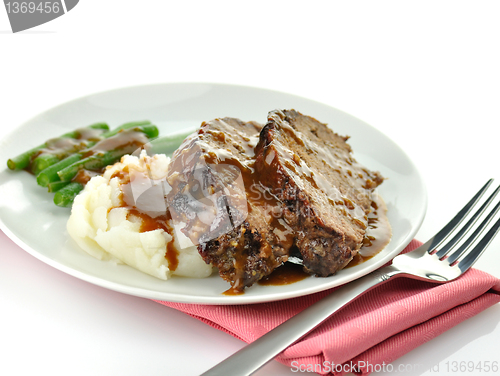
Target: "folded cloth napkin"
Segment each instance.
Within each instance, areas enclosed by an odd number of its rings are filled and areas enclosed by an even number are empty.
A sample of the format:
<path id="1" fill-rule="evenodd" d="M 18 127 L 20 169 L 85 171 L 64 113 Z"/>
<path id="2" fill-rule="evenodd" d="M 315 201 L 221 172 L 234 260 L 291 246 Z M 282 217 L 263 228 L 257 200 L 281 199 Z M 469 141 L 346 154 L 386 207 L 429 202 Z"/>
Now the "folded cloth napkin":
<path id="1" fill-rule="evenodd" d="M 291 346 L 275 359 L 295 370 L 308 370 L 322 374 L 343 375 L 356 369 L 357 374 L 366 375 L 379 369 L 381 365 L 389 363 L 461 322 L 500 301 L 500 280 L 482 271 L 472 269 L 456 280 L 445 284 L 435 284 L 403 278 L 396 278 L 360 297 L 327 320 L 297 343 Z M 256 339 L 333 291 L 333 289 L 311 295 L 268 303 L 235 306 L 186 304 L 160 301 L 158 302 L 186 313 L 208 324 L 248 343 Z M 414 239 L 403 252 L 412 251 L 422 244 Z"/>

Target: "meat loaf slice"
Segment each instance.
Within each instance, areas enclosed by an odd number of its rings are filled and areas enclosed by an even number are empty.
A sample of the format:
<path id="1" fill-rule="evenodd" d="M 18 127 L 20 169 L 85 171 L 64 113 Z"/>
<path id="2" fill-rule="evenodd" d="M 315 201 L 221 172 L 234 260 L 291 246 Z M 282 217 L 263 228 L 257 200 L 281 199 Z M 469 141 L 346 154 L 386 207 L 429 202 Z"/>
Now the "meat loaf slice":
<path id="1" fill-rule="evenodd" d="M 305 271 L 321 276 L 328 276 L 343 268 L 353 257 L 361 247 L 367 224 L 367 215 L 370 211 L 372 190 L 384 181 L 378 173 L 369 171 L 353 159 L 350 146 L 346 143 L 347 137 L 339 136 L 324 124 L 311 117 L 303 115 L 295 110 L 276 110 L 269 113 L 268 122 L 261 132 L 259 142 L 255 149 L 256 159 L 255 167 L 262 181 L 266 183 L 282 204 L 282 215 L 286 222 L 295 232 L 295 244 L 302 255 Z"/>
<path id="2" fill-rule="evenodd" d="M 233 118 L 222 118 L 203 123 L 198 132 L 186 140 L 174 154 L 169 167 L 168 182 L 172 188 L 166 198 L 173 218 L 186 223 L 183 232 L 197 245 L 200 254 L 206 262 L 218 267 L 221 277 L 231 283 L 233 291 L 241 291 L 271 272 L 288 259 L 288 249 L 293 241 L 292 234 L 283 220 L 273 215 L 275 209 L 278 205 L 274 197 L 269 196 L 255 174 L 254 148 L 258 141 L 262 125 Z"/>

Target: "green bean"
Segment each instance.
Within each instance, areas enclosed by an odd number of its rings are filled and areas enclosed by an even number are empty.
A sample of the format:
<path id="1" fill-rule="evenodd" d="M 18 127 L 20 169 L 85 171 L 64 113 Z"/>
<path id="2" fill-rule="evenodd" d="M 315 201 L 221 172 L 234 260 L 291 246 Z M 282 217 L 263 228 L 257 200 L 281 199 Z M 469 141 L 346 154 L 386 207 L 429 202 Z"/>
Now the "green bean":
<path id="1" fill-rule="evenodd" d="M 59 177 L 58 172 L 64 168 L 69 166 L 83 158 L 80 154 L 74 154 L 70 156 L 43 170 L 42 172 L 38 174 L 37 179 L 38 184 L 43 187 L 47 187 L 51 183 L 55 182 L 60 181 Z"/>
<path id="2" fill-rule="evenodd" d="M 71 183 L 72 182 L 68 182 L 56 181 L 48 184 L 47 189 L 48 187 L 48 192 L 56 192 Z"/>
<path id="3" fill-rule="evenodd" d="M 60 161 L 59 157 L 53 154 L 47 153 L 43 153 L 35 158 L 32 163 L 31 168 L 32 172 L 36 175 L 37 175 L 42 171 L 47 168 L 56 163 Z"/>
<path id="4" fill-rule="evenodd" d="M 57 206 L 64 207 L 71 207 L 74 199 L 78 194 L 85 187 L 80 183 L 76 182 L 72 182 L 57 191 L 54 196 L 54 202 Z"/>
<path id="5" fill-rule="evenodd" d="M 120 126 L 110 131 L 103 134 L 102 137 L 104 138 L 108 138 L 113 136 L 120 132 L 120 131 L 125 130 L 132 128 L 143 126 L 151 125 L 151 122 L 147 120 L 143 120 L 145 121 L 138 121 L 130 122 L 123 124 Z"/>

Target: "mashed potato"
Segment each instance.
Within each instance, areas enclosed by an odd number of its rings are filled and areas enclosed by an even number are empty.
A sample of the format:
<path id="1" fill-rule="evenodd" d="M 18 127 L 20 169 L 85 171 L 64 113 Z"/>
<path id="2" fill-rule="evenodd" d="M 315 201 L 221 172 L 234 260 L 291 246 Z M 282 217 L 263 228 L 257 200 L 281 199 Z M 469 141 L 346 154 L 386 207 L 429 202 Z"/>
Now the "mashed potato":
<path id="1" fill-rule="evenodd" d="M 174 275 L 196 278 L 208 277 L 212 271 L 212 267 L 204 262 L 192 242 L 179 231 L 175 231 L 174 238 L 162 228 L 147 231 L 141 230 L 145 219 L 134 212 L 129 203 L 124 206 L 124 193 L 126 189 L 136 198 L 149 197 L 149 203 L 142 204 L 146 209 L 140 211 L 153 217 L 167 213 L 162 193 L 171 188 L 167 184 L 165 178 L 170 159 L 161 153 L 150 157 L 143 150 L 139 157 L 127 155 L 122 158 L 120 162 L 107 168 L 103 176 L 95 176 L 87 184 L 82 192 L 75 198 L 67 225 L 68 233 L 84 251 L 101 260 L 109 260 L 126 264 L 155 277 L 165 280 Z M 178 265 L 170 265 L 166 257 L 167 245 L 173 241 Z M 169 227 L 175 229 L 174 225 L 170 220 Z M 149 193 L 141 196 L 147 189 Z"/>

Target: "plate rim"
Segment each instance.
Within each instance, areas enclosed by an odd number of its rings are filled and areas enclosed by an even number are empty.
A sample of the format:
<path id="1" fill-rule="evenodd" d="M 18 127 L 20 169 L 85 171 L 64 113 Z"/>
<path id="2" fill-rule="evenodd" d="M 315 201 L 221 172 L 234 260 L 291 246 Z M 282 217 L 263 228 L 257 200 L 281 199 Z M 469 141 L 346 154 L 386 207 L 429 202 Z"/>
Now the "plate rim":
<path id="1" fill-rule="evenodd" d="M 88 274 L 52 259 L 24 242 L 5 224 L 0 215 L 0 229 L 18 246 L 39 260 L 56 269 L 79 279 L 110 290 L 126 294 L 155 300 L 179 303 L 210 305 L 225 305 L 256 304 L 295 298 L 325 291 L 336 287 L 341 284 L 324 287 L 303 289 L 298 292 L 292 291 L 285 294 L 279 293 L 268 294 L 263 296 L 259 295 L 237 295 L 229 297 L 221 294 L 217 296 L 205 296 L 201 295 L 195 296 L 148 290 L 138 287 L 124 285 L 118 282 L 107 280 L 101 277 Z M 355 278 L 347 278 L 346 284 L 374 271 L 401 252 L 411 241 L 420 228 L 427 212 L 428 198 L 425 183 L 419 170 L 403 149 L 388 136 L 370 124 L 344 111 L 338 109 L 326 103 L 294 94 L 271 89 L 254 86 L 225 83 L 203 82 L 160 82 L 158 83 L 144 84 L 120 87 L 92 93 L 74 98 L 45 110 L 16 126 L 0 140 L 0 145 L 7 140 L 21 128 L 34 121 L 48 112 L 91 97 L 97 95 L 107 94 L 124 90 L 134 90 L 156 86 L 193 85 L 202 85 L 237 88 L 241 90 L 249 89 L 269 92 L 275 95 L 283 95 L 315 103 L 329 108 L 348 117 L 352 118 L 385 137 L 398 152 L 404 155 L 411 166 L 417 179 L 422 202 L 415 219 L 415 224 L 401 242 L 395 247 L 394 256 L 390 255 L 374 263 L 375 267 L 365 273 L 362 269 Z M 7 169 L 4 164 L 3 171 Z"/>

